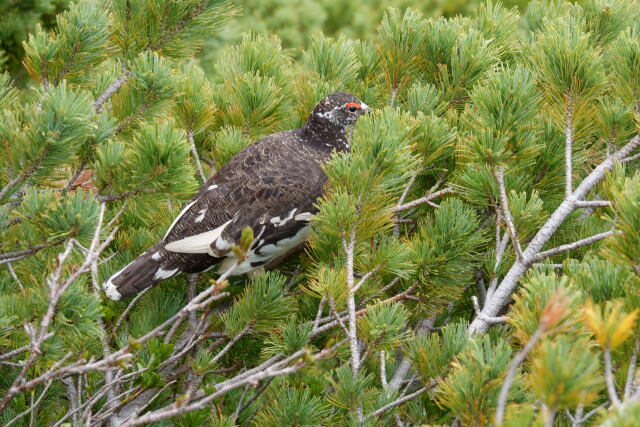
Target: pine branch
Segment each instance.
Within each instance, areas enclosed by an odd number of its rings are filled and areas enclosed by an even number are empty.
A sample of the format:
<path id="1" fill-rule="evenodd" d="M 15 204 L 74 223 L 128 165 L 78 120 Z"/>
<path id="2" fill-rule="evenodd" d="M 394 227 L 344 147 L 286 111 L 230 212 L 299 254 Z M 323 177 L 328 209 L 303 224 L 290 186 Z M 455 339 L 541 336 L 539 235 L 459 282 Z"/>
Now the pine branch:
<path id="1" fill-rule="evenodd" d="M 100 94 L 94 103 L 94 108 L 97 113 L 101 113 L 103 110 L 103 105 L 125 84 L 133 74 L 133 70 L 129 70 L 123 67 L 123 71 L 121 75 L 117 78 L 106 88 L 104 92 Z"/>
<path id="2" fill-rule="evenodd" d="M 521 261 L 524 259 L 521 248 L 519 238 L 508 204 L 508 197 L 507 197 L 504 179 L 504 166 L 499 166 L 497 171 L 494 171 L 494 175 L 497 181 L 500 195 L 500 203 L 502 210 L 503 217 L 507 224 L 507 228 L 517 256 Z"/>
<path id="3" fill-rule="evenodd" d="M 423 204 L 431 202 L 434 199 L 446 194 L 452 193 L 455 191 L 451 188 L 446 188 L 441 190 L 440 190 L 423 197 L 404 204 L 398 205 L 392 208 L 391 211 L 395 213 Z"/>
<path id="4" fill-rule="evenodd" d="M 344 342 L 342 341 L 332 347 L 321 351 L 315 354 L 309 354 L 307 350 L 300 350 L 281 360 L 278 358 L 273 358 L 262 364 L 262 368 L 258 370 L 246 371 L 251 373 L 245 373 L 215 385 L 215 392 L 206 396 L 201 398 L 196 402 L 181 406 L 174 404 L 165 407 L 148 413 L 140 417 L 134 417 L 123 424 L 123 427 L 127 427 L 161 420 L 197 410 L 205 408 L 215 399 L 233 390 L 248 384 L 253 384 L 262 380 L 289 374 L 296 372 L 306 365 L 310 361 L 312 362 L 326 358 L 334 352 Z"/>
<path id="5" fill-rule="evenodd" d="M 604 207 L 608 207 L 612 206 L 610 201 L 596 200 L 591 200 L 589 201 L 576 201 L 575 204 L 577 208 L 589 208 Z"/>
<path id="6" fill-rule="evenodd" d="M 490 317 L 483 314 L 478 301 L 478 299 L 474 294 L 471 298 L 474 309 L 476 316 L 480 317 L 487 323 L 491 325 L 507 323 L 507 317 L 503 316 Z"/>
<path id="7" fill-rule="evenodd" d="M 157 188 L 152 188 L 148 189 L 139 189 L 128 191 L 124 193 L 118 194 L 99 195 L 95 198 L 101 202 L 111 202 L 128 198 L 134 196 L 142 194 L 153 194 L 157 193 L 161 190 Z"/>
<path id="8" fill-rule="evenodd" d="M 357 337 L 356 322 L 357 319 L 355 301 L 355 296 L 356 288 L 354 282 L 354 257 L 355 235 L 355 226 L 350 232 L 348 242 L 343 236 L 342 242 L 346 257 L 347 283 L 347 288 L 348 292 L 347 299 L 347 304 L 349 325 L 347 335 L 349 341 L 351 353 L 350 359 L 353 376 L 356 377 L 360 368 L 360 351 Z"/>
<path id="9" fill-rule="evenodd" d="M 398 406 L 428 391 L 434 387 L 437 383 L 436 381 L 432 381 L 431 385 L 424 386 L 412 393 L 404 396 L 380 408 L 369 414 L 364 418 L 368 419 L 377 416 L 383 413 L 388 410 Z"/>
<path id="10" fill-rule="evenodd" d="M 394 375 L 387 385 L 386 390 L 387 393 L 394 393 L 398 391 L 411 368 L 412 362 L 407 356 L 403 356 L 399 365 L 395 371 Z M 433 315 L 429 318 L 420 320 L 415 330 L 416 336 L 427 336 L 431 333 L 437 316 Z"/>
<path id="11" fill-rule="evenodd" d="M 512 360 L 506 377 L 500 391 L 496 413 L 496 422 L 499 427 L 503 424 L 506 405 L 508 394 L 516 374 L 519 367 L 524 361 L 529 353 L 535 346 L 544 333 L 546 328 L 544 323 L 541 322 L 537 329 L 527 343 L 516 355 Z"/>
<path id="12" fill-rule="evenodd" d="M 30 248 L 12 252 L 8 253 L 0 254 L 0 265 L 9 263 L 23 259 L 28 257 L 44 249 L 52 247 L 57 245 L 63 242 L 66 238 L 58 238 L 46 243 L 39 244 L 35 245 Z"/>
<path id="13" fill-rule="evenodd" d="M 482 310 L 483 315 L 490 318 L 496 316 L 499 311 L 508 304 L 511 299 L 511 295 L 515 290 L 520 279 L 533 263 L 533 259 L 571 213 L 576 209 L 575 202 L 584 199 L 588 192 L 604 179 L 606 173 L 613 168 L 614 162 L 623 158 L 640 146 L 640 135 L 636 135 L 619 150 L 596 166 L 579 185 L 570 197 L 564 199 L 535 235 L 523 253 L 524 260 L 517 260 L 511 267 L 494 293 L 488 298 Z M 470 334 L 480 334 L 486 332 L 490 325 L 477 315 L 469 327 Z"/>
<path id="14" fill-rule="evenodd" d="M 115 336 L 122 323 L 131 311 L 136 303 L 138 301 L 152 288 L 145 288 L 133 298 L 126 308 L 122 313 L 116 322 L 112 329 L 112 334 L 115 338 Z"/>
<path id="15" fill-rule="evenodd" d="M 8 422 L 5 426 L 8 427 L 23 417 L 33 412 L 40 404 L 42 400 L 48 391 L 53 382 L 54 381 L 50 380 L 46 383 L 45 387 L 36 401 L 27 409 L 18 415 Z"/>
<path id="16" fill-rule="evenodd" d="M 99 218 L 87 256 L 80 267 L 63 282 L 60 280 L 63 267 L 72 250 L 73 242 L 69 241 L 65 249 L 58 257 L 58 267 L 46 281 L 50 291 L 48 308 L 40 323 L 38 330 L 32 333 L 30 349 L 31 354 L 24 364 L 22 369 L 10 387 L 6 395 L 0 402 L 0 411 L 5 408 L 15 395 L 38 384 L 31 381 L 26 383 L 25 379 L 27 374 L 41 352 L 41 346 L 48 335 L 48 329 L 55 315 L 59 300 L 72 283 L 82 274 L 88 271 L 92 263 L 113 239 L 118 228 L 114 229 L 103 243 L 99 244 L 101 228 L 104 217 L 105 205 L 101 203 Z M 41 379 L 46 377 L 46 373 L 40 376 Z M 44 382 L 50 378 L 39 381 Z"/>
<path id="17" fill-rule="evenodd" d="M 606 385 L 608 394 L 611 401 L 616 408 L 621 408 L 621 403 L 616 391 L 615 386 L 611 356 L 611 350 L 608 344 L 604 349 L 605 378 Z"/>
<path id="18" fill-rule="evenodd" d="M 565 121 L 565 198 L 571 198 L 573 192 L 572 173 L 572 164 L 573 138 L 573 106 L 571 94 L 569 92 L 566 96 L 567 103 Z"/>
<path id="19" fill-rule="evenodd" d="M 531 258 L 535 262 L 539 262 L 549 257 L 553 256 L 588 245 L 614 235 L 616 233 L 613 231 L 609 231 L 594 235 L 584 239 L 579 240 L 575 242 L 568 244 L 562 245 L 546 251 L 540 252 Z"/>
<path id="20" fill-rule="evenodd" d="M 193 131 L 189 128 L 187 131 L 187 136 L 191 149 L 192 155 L 194 159 L 195 164 L 202 183 L 205 183 L 207 180 L 206 176 L 202 167 L 193 135 Z"/>
<path id="21" fill-rule="evenodd" d="M 383 388 L 386 388 L 388 383 L 387 379 L 386 368 L 386 363 L 385 352 L 384 350 L 380 350 L 379 354 L 380 362 L 380 377 L 381 383 Z"/>
<path id="22" fill-rule="evenodd" d="M 628 366 L 626 379 L 624 391 L 624 400 L 628 399 L 631 395 L 634 386 L 636 366 L 640 349 L 640 338 L 637 338 L 635 342 L 634 349 Z"/>

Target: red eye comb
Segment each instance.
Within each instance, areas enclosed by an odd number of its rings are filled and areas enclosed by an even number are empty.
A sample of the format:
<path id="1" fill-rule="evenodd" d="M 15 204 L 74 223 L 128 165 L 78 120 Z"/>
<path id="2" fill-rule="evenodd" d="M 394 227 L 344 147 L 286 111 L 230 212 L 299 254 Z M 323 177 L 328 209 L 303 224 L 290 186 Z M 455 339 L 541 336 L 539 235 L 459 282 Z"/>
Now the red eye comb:
<path id="1" fill-rule="evenodd" d="M 359 109 L 361 109 L 361 104 L 353 102 L 349 103 L 348 103 L 344 106 L 347 107 L 355 107 Z"/>

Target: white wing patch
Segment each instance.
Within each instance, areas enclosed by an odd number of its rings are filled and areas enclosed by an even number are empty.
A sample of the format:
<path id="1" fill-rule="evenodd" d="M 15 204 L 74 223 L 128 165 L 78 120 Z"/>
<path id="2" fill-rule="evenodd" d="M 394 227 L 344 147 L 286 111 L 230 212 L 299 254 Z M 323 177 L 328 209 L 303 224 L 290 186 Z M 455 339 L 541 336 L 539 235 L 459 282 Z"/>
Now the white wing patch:
<path id="1" fill-rule="evenodd" d="M 154 260 L 157 261 L 161 259 L 161 256 L 159 251 L 157 251 L 150 257 Z"/>
<path id="2" fill-rule="evenodd" d="M 297 221 L 309 221 L 310 219 L 310 218 L 314 215 L 309 212 L 305 212 L 297 215 L 293 218 Z"/>
<path id="3" fill-rule="evenodd" d="M 294 215 L 298 208 L 294 208 L 285 218 L 281 219 L 279 216 L 271 218 L 270 221 L 275 227 L 279 227 L 285 225 L 288 221 L 292 219 Z"/>
<path id="4" fill-rule="evenodd" d="M 179 220 L 189 209 L 192 205 L 196 203 L 196 202 L 198 200 L 188 203 L 174 220 L 168 229 L 163 238 L 163 242 L 166 239 L 167 235 L 168 235 Z"/>
<path id="5" fill-rule="evenodd" d="M 169 278 L 173 276 L 177 273 L 179 272 L 179 268 L 178 268 L 171 270 L 165 270 L 161 268 L 155 273 L 154 278 L 154 280 L 161 280 Z"/>
<path id="6" fill-rule="evenodd" d="M 169 243 L 165 245 L 165 249 L 172 252 L 201 254 L 208 253 L 213 256 L 211 252 L 210 245 L 218 239 L 228 224 L 232 222 L 235 218 L 232 219 L 213 230 L 212 230 Z"/>
<path id="7" fill-rule="evenodd" d="M 309 231 L 309 226 L 304 226 L 296 234 L 290 237 L 280 240 L 274 244 L 270 244 L 262 246 L 256 251 L 252 250 L 247 254 L 247 258 L 234 268 L 232 275 L 236 275 L 248 273 L 256 270 L 262 266 L 255 267 L 250 263 L 257 263 L 268 262 L 285 254 L 305 241 Z M 218 265 L 218 272 L 222 274 L 234 265 L 238 260 L 232 252 Z"/>
<path id="8" fill-rule="evenodd" d="M 129 263 L 117 272 L 110 277 L 103 285 L 103 289 L 104 289 L 108 297 L 114 300 L 118 300 L 122 297 L 116 286 L 111 282 L 115 278 L 134 262 L 135 260 Z"/>
<path id="9" fill-rule="evenodd" d="M 204 219 L 207 208 L 206 208 L 198 211 L 199 215 L 195 218 L 195 222 L 200 222 Z"/>
<path id="10" fill-rule="evenodd" d="M 112 284 L 111 279 L 110 279 L 105 283 L 104 283 L 103 287 L 107 296 L 111 299 L 114 300 L 120 300 L 121 296 L 115 285 Z"/>
<path id="11" fill-rule="evenodd" d="M 208 191 L 210 191 L 215 189 L 219 186 L 217 185 L 212 185 L 208 187 L 207 190 Z"/>

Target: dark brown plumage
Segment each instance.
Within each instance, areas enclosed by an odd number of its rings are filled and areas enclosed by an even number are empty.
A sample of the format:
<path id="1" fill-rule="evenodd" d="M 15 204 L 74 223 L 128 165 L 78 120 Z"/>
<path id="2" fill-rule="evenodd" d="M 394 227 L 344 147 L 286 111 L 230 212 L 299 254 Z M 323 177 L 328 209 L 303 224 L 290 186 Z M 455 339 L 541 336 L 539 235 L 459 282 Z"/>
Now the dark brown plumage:
<path id="1" fill-rule="evenodd" d="M 234 274 L 248 273 L 262 266 L 274 264 L 305 241 L 310 218 L 316 211 L 314 204 L 322 194 L 327 178 L 321 166 L 333 153 L 348 150 L 350 146 L 345 131 L 369 108 L 352 94 L 336 91 L 318 103 L 303 127 L 270 135 L 249 146 L 236 155 L 216 174 L 210 178 L 186 206 L 170 226 L 164 238 L 104 283 L 104 289 L 109 297 L 116 300 L 131 295 L 180 273 L 197 273 L 219 264 L 222 272 L 236 262 L 231 246 L 237 242 L 243 229 L 249 225 L 258 237 L 247 259 L 234 269 Z"/>

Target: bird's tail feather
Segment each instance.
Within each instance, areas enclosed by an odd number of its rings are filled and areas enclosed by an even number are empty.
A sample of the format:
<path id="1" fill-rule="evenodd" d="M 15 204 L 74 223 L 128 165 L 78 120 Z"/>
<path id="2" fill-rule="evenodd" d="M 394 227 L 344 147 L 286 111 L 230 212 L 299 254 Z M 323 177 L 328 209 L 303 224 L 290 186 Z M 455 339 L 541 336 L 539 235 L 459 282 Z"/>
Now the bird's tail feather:
<path id="1" fill-rule="evenodd" d="M 110 277 L 103 285 L 104 290 L 109 298 L 116 300 L 135 294 L 164 280 L 174 276 L 180 272 L 178 268 L 174 269 L 165 267 L 165 269 L 159 267 L 159 263 L 152 259 L 150 254 L 153 251 L 148 251 L 135 259 L 125 267 Z"/>

